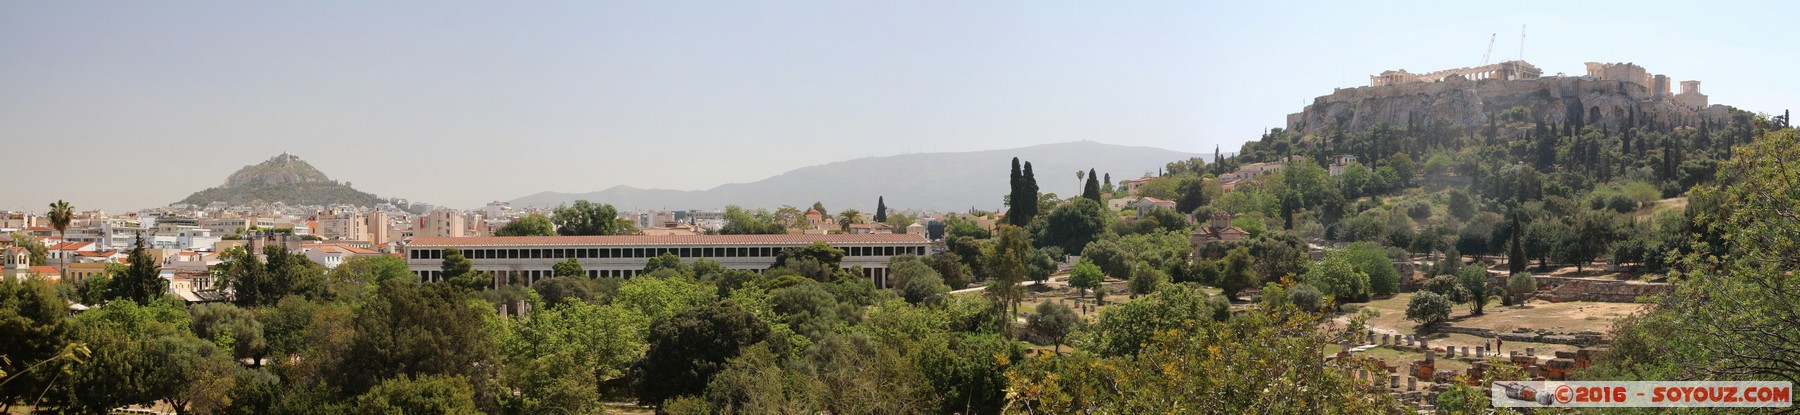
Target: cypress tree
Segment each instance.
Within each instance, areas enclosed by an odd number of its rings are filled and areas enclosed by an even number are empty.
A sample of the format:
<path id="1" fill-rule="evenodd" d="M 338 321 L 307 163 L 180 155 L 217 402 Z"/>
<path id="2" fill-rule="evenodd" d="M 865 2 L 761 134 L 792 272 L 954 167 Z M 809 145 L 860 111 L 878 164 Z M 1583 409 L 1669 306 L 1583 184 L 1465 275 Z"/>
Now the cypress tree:
<path id="1" fill-rule="evenodd" d="M 140 232 L 128 257 L 128 268 L 124 273 L 114 278 L 109 289 L 110 293 L 107 297 L 127 299 L 142 304 L 146 304 L 164 295 L 167 289 L 160 275 L 158 262 L 146 252 L 142 235 Z"/>
<path id="2" fill-rule="evenodd" d="M 1020 213 L 1016 215 L 1009 214 L 1009 218 L 1017 217 L 1013 222 L 1016 226 L 1025 227 L 1038 213 L 1038 200 L 1039 188 L 1036 182 L 1031 163 L 1024 161 L 1020 187 L 1022 199 L 1015 197 L 1013 201 L 1013 211 Z"/>
<path id="3" fill-rule="evenodd" d="M 1522 235 L 1524 231 L 1519 211 L 1515 208 L 1511 213 L 1512 218 L 1510 243 L 1511 247 L 1508 258 L 1508 265 L 1510 273 L 1520 273 L 1526 270 L 1528 259 L 1522 244 Z"/>
<path id="4" fill-rule="evenodd" d="M 1007 222 L 1016 225 L 1019 223 L 1017 217 L 1021 215 L 1025 214 L 1026 210 L 1023 206 L 1023 175 L 1020 161 L 1017 156 L 1012 159 L 1012 166 L 1010 178 L 1010 190 L 1008 196 L 1008 200 L 1009 210 L 1007 214 Z"/>
<path id="5" fill-rule="evenodd" d="M 1100 203 L 1102 200 L 1101 189 L 1099 180 L 1094 176 L 1092 168 L 1087 178 L 1082 196 Z"/>
<path id="6" fill-rule="evenodd" d="M 882 223 L 887 221 L 887 208 L 885 205 L 884 197 L 878 196 L 878 205 L 875 214 L 873 218 L 875 222 Z"/>

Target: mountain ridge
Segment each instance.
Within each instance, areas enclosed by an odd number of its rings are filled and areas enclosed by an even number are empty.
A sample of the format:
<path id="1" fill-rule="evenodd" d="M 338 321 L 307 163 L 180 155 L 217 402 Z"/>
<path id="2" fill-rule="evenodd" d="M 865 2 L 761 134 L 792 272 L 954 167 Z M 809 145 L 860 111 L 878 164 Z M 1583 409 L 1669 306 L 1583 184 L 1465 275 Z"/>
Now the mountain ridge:
<path id="1" fill-rule="evenodd" d="M 1042 190 L 1065 197 L 1080 193 L 1074 171 L 1094 168 L 1101 174 L 1112 173 L 1114 183 L 1156 171 L 1169 162 L 1202 155 L 1144 146 L 1115 145 L 1089 141 L 1077 141 L 1009 149 L 921 153 L 867 157 L 801 167 L 752 182 L 727 183 L 700 190 L 645 189 L 623 184 L 592 192 L 574 193 L 547 191 L 523 196 L 510 201 L 515 206 L 546 207 L 583 199 L 627 209 L 690 208 L 718 208 L 730 204 L 753 208 L 775 208 L 783 205 L 802 206 L 818 201 L 835 210 L 847 207 L 865 210 L 873 209 L 878 196 L 886 199 L 890 207 L 942 210 L 1001 207 L 1001 196 L 1006 193 L 1010 159 L 1015 156 L 1032 163 Z"/>

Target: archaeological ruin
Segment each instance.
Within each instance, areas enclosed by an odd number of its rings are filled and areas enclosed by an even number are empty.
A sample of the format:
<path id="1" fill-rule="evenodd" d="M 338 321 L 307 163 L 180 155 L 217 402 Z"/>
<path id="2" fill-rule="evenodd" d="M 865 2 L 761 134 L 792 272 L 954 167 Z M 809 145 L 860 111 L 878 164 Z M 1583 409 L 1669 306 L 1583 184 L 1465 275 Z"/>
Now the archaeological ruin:
<path id="1" fill-rule="evenodd" d="M 1542 69 L 1521 59 L 1480 66 L 1414 73 L 1399 68 L 1370 76 L 1368 86 L 1335 89 L 1332 94 L 1318 97 L 1300 112 L 1287 116 L 1286 129 L 1312 135 L 1335 130 L 1362 131 L 1384 123 L 1393 126 L 1440 123 L 1462 128 L 1477 128 L 1487 125 L 1492 117 L 1509 110 L 1522 111 L 1526 122 L 1564 123 L 1568 122 L 1610 128 L 1622 127 L 1629 123 L 1670 127 L 1696 126 L 1704 122 L 1721 121 L 1731 116 L 1728 108 L 1711 105 L 1698 80 L 1680 81 L 1680 93 L 1671 93 L 1672 77 L 1655 74 L 1633 63 L 1585 63 L 1586 75 L 1576 76 L 1558 74 L 1545 76 Z"/>

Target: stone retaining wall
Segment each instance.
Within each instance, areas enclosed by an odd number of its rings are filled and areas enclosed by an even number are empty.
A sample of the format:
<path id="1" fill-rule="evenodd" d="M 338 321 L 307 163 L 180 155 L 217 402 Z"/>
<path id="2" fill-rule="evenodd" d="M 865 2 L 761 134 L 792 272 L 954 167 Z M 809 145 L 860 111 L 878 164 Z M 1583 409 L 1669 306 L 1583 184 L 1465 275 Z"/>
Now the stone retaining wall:
<path id="1" fill-rule="evenodd" d="M 1531 332 L 1509 332 L 1497 334 L 1501 340 L 1570 345 L 1583 347 L 1599 344 L 1605 342 L 1603 334 L 1595 332 L 1565 333 L 1545 332 Z M 1483 338 L 1492 338 L 1496 335 L 1492 330 L 1480 328 L 1446 326 L 1438 329 L 1439 332 L 1465 334 Z"/>
<path id="2" fill-rule="evenodd" d="M 1664 293 L 1670 290 L 1671 286 L 1666 283 L 1655 283 L 1543 276 L 1537 276 L 1536 280 L 1539 287 L 1539 297 L 1552 302 L 1585 301 L 1625 303 L 1637 302 L 1639 298 Z"/>

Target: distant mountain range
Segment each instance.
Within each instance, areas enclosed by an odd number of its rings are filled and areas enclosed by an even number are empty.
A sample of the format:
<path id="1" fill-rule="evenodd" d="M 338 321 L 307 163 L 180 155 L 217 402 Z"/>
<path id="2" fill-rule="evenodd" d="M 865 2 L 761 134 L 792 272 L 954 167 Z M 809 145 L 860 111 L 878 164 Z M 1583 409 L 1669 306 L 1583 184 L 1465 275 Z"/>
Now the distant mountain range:
<path id="1" fill-rule="evenodd" d="M 583 200 L 614 205 L 622 210 L 659 209 L 721 208 L 729 204 L 752 208 L 774 208 L 786 205 L 805 208 L 817 200 L 833 211 L 849 207 L 872 213 L 878 197 L 883 197 L 890 209 L 966 210 L 972 207 L 987 210 L 1002 207 L 1002 196 L 1007 193 L 1011 157 L 1031 162 L 1041 190 L 1066 198 L 1080 194 L 1076 171 L 1096 170 L 1103 175 L 1110 173 L 1114 183 L 1154 173 L 1170 162 L 1203 155 L 1149 147 L 1116 145 L 1085 141 L 1002 150 L 915 154 L 864 158 L 801 168 L 755 182 L 727 184 L 705 190 L 687 191 L 636 188 L 622 185 L 595 192 L 583 193 L 542 192 L 509 201 L 512 205 L 522 207 L 547 207 Z M 1204 155 L 1210 163 L 1212 155 Z"/>
<path id="2" fill-rule="evenodd" d="M 325 205 L 344 204 L 360 206 L 372 206 L 385 201 L 374 195 L 356 190 L 347 183 L 341 183 L 333 180 L 297 156 L 285 153 L 259 164 L 246 166 L 228 177 L 224 185 L 194 193 L 178 203 L 194 205 L 205 205 L 214 202 L 222 202 L 233 205 L 281 202 L 290 205 Z"/>

